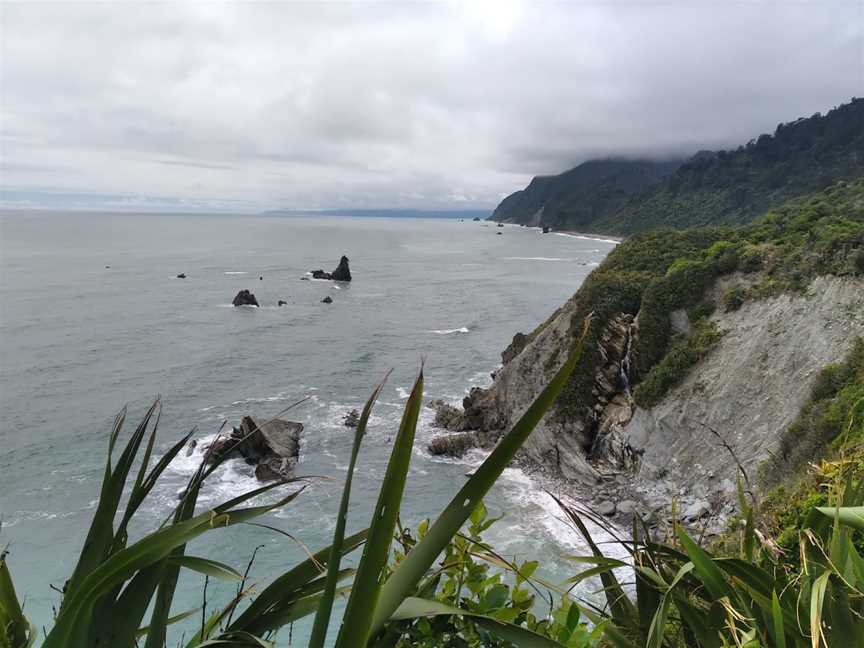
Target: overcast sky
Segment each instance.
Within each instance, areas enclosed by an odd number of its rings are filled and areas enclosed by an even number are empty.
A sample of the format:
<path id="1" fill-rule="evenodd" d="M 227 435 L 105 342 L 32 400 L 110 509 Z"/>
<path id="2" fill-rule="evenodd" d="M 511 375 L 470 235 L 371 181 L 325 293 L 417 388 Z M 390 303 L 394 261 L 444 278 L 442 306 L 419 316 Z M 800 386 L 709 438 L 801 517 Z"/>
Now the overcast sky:
<path id="1" fill-rule="evenodd" d="M 0 93 L 3 199 L 6 205 L 55 203 L 233 209 L 284 207 L 490 207 L 536 175 L 556 173 L 597 155 L 666 156 L 740 144 L 779 123 L 829 109 L 864 93 L 864 1 L 799 1 L 531 2 L 527 0 L 456 0 L 449 2 L 59 3 L 3 3 L 0 7 Z"/>

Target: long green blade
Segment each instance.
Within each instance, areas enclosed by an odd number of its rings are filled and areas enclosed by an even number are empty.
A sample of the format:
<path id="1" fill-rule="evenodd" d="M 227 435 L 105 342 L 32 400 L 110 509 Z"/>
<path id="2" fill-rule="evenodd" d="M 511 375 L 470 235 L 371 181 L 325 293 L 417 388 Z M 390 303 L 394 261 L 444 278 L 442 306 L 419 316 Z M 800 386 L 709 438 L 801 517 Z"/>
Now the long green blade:
<path id="1" fill-rule="evenodd" d="M 510 431 L 500 441 L 493 451 L 448 505 L 423 538 L 409 553 L 383 586 L 377 606 L 374 610 L 372 633 L 377 632 L 416 586 L 462 526 L 477 505 L 484 497 L 563 389 L 582 355 L 590 320 L 586 320 L 583 330 L 568 359 L 546 387 Z"/>
<path id="2" fill-rule="evenodd" d="M 340 560 L 344 538 L 353 477 L 356 462 L 372 409 L 381 391 L 387 376 L 376 386 L 365 405 L 356 429 L 347 473 L 344 485 L 331 548 L 331 554 L 328 563 L 326 584 L 316 613 L 310 638 L 307 648 L 323 648 L 331 616 L 339 574 Z"/>
<path id="3" fill-rule="evenodd" d="M 422 367 L 405 407 L 400 428 L 395 440 L 370 527 L 369 534 L 353 585 L 337 641 L 337 648 L 365 647 L 371 633 L 372 617 L 381 590 L 383 569 L 385 569 L 396 525 L 412 452 L 416 426 L 422 404 L 423 386 L 423 373 Z"/>

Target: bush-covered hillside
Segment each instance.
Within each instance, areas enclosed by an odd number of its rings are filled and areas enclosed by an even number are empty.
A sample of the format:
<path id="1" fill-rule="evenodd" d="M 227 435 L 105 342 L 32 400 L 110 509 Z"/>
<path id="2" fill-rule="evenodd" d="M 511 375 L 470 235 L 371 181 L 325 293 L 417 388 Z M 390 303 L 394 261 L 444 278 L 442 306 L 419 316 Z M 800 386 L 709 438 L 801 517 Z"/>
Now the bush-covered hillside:
<path id="1" fill-rule="evenodd" d="M 792 198 L 819 191 L 840 180 L 851 180 L 864 174 L 864 98 L 854 100 L 826 113 L 779 125 L 773 134 L 763 134 L 735 150 L 699 152 L 671 174 L 646 187 L 634 186 L 628 195 L 610 201 L 608 182 L 601 177 L 594 184 L 570 182 L 570 178 L 591 178 L 576 172 L 595 163 L 587 163 L 553 179 L 536 178 L 528 188 L 505 199 L 491 218 L 526 223 L 542 207 L 542 221 L 533 224 L 590 232 L 626 235 L 662 226 L 678 228 L 712 225 L 741 225 L 749 222 L 771 207 Z M 540 189 L 553 180 L 557 189 L 546 196 Z"/>
<path id="2" fill-rule="evenodd" d="M 494 212 L 492 220 L 507 221 L 533 225 L 548 225 L 558 229 L 590 229 L 594 222 L 610 213 L 617 213 L 632 195 L 645 192 L 675 171 L 681 165 L 681 160 L 660 161 L 613 159 L 589 161 L 559 175 L 535 177 L 525 189 L 516 192 L 504 199 Z"/>
<path id="3" fill-rule="evenodd" d="M 815 275 L 864 275 L 864 177 L 852 182 L 841 182 L 821 192 L 787 202 L 747 226 L 694 228 L 686 230 L 660 229 L 634 236 L 618 246 L 588 278 L 574 297 L 577 307 L 574 323 L 594 311 L 596 322 L 590 335 L 597 337 L 608 319 L 620 313 L 639 314 L 639 335 L 635 348 L 635 398 L 641 405 L 650 406 L 686 374 L 686 370 L 709 350 L 715 336 L 700 324 L 710 313 L 710 306 L 703 301 L 706 290 L 721 276 L 737 271 L 753 275 L 752 287 L 730 296 L 726 308 L 737 308 L 743 301 L 804 288 Z M 582 370 L 576 370 L 557 405 L 565 416 L 583 416 L 591 403 L 592 367 L 598 366 L 599 358 L 595 339 L 590 341 Z M 684 340 L 674 338 L 669 313 L 685 308 L 700 335 Z"/>

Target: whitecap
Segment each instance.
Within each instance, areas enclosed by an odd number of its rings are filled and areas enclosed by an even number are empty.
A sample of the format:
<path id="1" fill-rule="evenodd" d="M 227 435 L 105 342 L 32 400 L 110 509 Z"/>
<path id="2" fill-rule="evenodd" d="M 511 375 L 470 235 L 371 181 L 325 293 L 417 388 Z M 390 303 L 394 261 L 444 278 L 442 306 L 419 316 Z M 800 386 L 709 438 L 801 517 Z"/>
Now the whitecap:
<path id="1" fill-rule="evenodd" d="M 555 232 L 553 233 L 559 236 L 563 236 L 575 238 L 583 240 L 597 241 L 612 244 L 617 246 L 621 242 L 613 239 L 608 239 L 599 237 L 595 237 L 577 234 L 568 233 L 564 232 Z"/>
<path id="2" fill-rule="evenodd" d="M 407 391 L 402 387 L 397 387 L 396 390 L 397 394 L 398 394 L 400 399 L 405 399 L 409 398 L 410 395 L 408 391 Z"/>
<path id="3" fill-rule="evenodd" d="M 245 271 L 224 271 L 225 276 L 226 275 L 244 275 L 249 273 Z"/>
<path id="4" fill-rule="evenodd" d="M 430 330 L 427 332 L 442 335 L 448 335 L 456 333 L 469 333 L 469 329 L 463 326 L 459 328 L 453 329 L 448 329 Z"/>

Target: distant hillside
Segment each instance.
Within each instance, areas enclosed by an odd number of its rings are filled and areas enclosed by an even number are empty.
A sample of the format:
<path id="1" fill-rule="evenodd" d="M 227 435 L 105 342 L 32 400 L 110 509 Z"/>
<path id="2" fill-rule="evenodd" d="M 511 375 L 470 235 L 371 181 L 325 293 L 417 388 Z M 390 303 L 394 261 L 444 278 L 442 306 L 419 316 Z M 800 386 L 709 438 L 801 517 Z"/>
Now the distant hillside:
<path id="1" fill-rule="evenodd" d="M 594 222 L 620 210 L 632 195 L 644 192 L 675 171 L 681 165 L 682 159 L 660 162 L 645 160 L 607 159 L 589 161 L 559 175 L 535 177 L 525 189 L 515 192 L 503 200 L 492 215 L 491 220 L 512 222 L 535 226 L 546 225 L 562 229 L 590 229 Z"/>
<path id="2" fill-rule="evenodd" d="M 663 173 L 670 163 L 597 161 L 587 162 L 559 176 L 535 178 L 527 188 L 506 198 L 494 212 L 492 219 L 609 234 L 628 234 L 661 226 L 681 228 L 702 225 L 736 225 L 749 222 L 772 206 L 798 196 L 820 190 L 839 180 L 849 180 L 864 175 L 864 99 L 855 99 L 823 115 L 819 114 L 779 125 L 773 135 L 764 134 L 735 150 L 699 153 L 669 172 Z M 646 173 L 642 187 L 633 177 L 637 174 L 635 165 Z"/>

